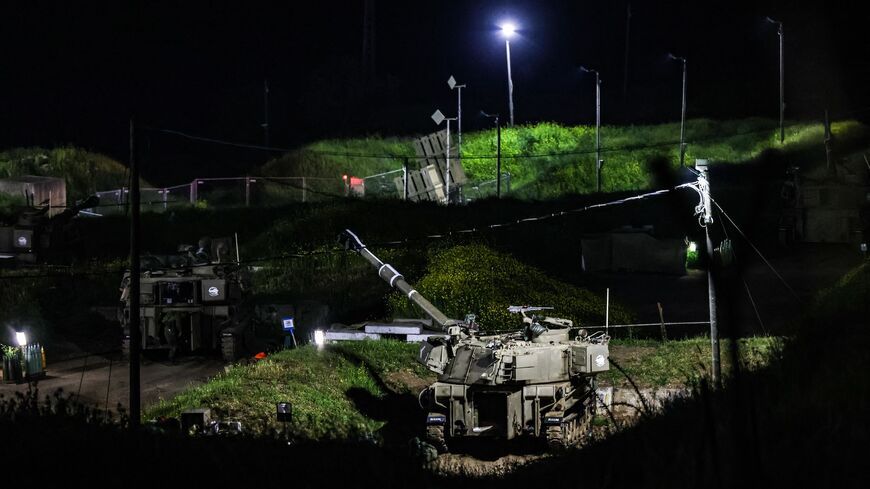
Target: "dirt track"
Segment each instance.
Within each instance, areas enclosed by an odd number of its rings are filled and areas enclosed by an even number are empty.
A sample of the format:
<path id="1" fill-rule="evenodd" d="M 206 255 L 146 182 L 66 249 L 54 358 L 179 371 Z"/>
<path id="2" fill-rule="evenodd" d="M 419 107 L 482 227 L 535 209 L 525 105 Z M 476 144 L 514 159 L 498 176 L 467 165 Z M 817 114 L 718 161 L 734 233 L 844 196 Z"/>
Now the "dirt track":
<path id="1" fill-rule="evenodd" d="M 120 363 L 114 358 L 102 356 L 90 356 L 48 364 L 45 377 L 37 382 L 41 398 L 61 388 L 65 393 L 74 393 L 82 403 L 113 409 L 120 403 L 126 410 L 129 406 L 129 366 L 127 362 Z M 143 360 L 140 372 L 141 392 L 141 404 L 143 408 L 164 399 L 170 398 L 190 386 L 201 384 L 224 369 L 224 362 L 217 359 L 198 357 L 187 357 L 179 360 L 176 364 L 148 359 Z M 7 396 L 14 395 L 14 392 L 27 392 L 28 384 L 12 384 L 2 383 L 0 387 L 0 394 Z"/>

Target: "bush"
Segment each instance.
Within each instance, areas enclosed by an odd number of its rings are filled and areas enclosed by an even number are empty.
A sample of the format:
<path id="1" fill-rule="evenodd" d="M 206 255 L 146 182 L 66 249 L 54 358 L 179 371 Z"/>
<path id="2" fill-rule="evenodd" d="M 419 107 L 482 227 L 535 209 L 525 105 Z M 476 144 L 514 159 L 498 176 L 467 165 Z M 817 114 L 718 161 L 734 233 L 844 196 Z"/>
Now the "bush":
<path id="1" fill-rule="evenodd" d="M 507 255 L 478 244 L 451 247 L 436 252 L 430 257 L 426 275 L 416 283 L 419 291 L 446 314 L 454 318 L 464 318 L 465 314 L 474 313 L 482 330 L 489 331 L 517 328 L 521 326 L 521 318 L 508 312 L 508 305 L 550 306 L 554 308 L 553 315 L 573 320 L 576 326 L 600 325 L 604 323 L 605 313 L 605 301 L 600 297 L 586 290 L 559 281 Z M 393 316 L 415 317 L 419 314 L 405 296 L 394 292 L 388 299 L 388 308 Z M 611 303 L 610 317 L 613 323 L 630 323 L 630 315 L 621 306 Z"/>

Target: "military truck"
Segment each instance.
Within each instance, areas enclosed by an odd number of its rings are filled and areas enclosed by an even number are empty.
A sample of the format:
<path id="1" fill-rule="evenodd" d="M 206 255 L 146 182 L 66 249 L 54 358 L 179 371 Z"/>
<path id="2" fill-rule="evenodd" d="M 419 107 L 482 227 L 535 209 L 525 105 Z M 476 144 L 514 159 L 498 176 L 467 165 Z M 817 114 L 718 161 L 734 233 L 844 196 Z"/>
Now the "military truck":
<path id="1" fill-rule="evenodd" d="M 78 240 L 79 236 L 72 220 L 81 210 L 97 206 L 99 202 L 98 197 L 92 196 L 82 202 L 67 208 L 55 215 L 49 216 L 50 206 L 46 204 L 22 206 L 5 218 L 0 215 L 0 263 L 32 263 L 50 261 L 63 256 Z"/>
<path id="2" fill-rule="evenodd" d="M 281 319 L 284 315 L 281 306 L 257 306 L 249 295 L 248 269 L 236 262 L 232 252 L 232 242 L 229 238 L 213 239 L 203 238 L 196 249 L 191 246 L 181 246 L 178 253 L 171 255 L 146 255 L 141 257 L 140 293 L 141 343 L 143 350 L 167 350 L 172 361 L 178 353 L 200 352 L 204 353 L 220 351 L 224 360 L 233 361 L 248 353 L 278 350 L 283 344 Z M 123 277 L 121 285 L 121 300 L 122 354 L 128 357 L 130 350 L 130 325 L 129 296 L 131 277 L 129 271 Z"/>
<path id="3" fill-rule="evenodd" d="M 420 405 L 426 412 L 426 439 L 441 452 L 446 452 L 451 438 L 487 438 L 507 440 L 532 437 L 545 440 L 552 450 L 559 450 L 575 444 L 587 433 L 596 408 L 596 375 L 609 369 L 609 336 L 602 333 L 589 334 L 566 319 L 535 315 L 545 307 L 511 306 L 509 310 L 522 316 L 522 325 L 510 334 L 480 335 L 473 313 L 460 320 L 449 318 L 412 287 L 394 267 L 383 262 L 369 250 L 353 232 L 346 230 L 338 238 L 345 248 L 354 251 L 372 264 L 380 277 L 418 306 L 446 335 L 442 337 L 431 337 L 420 346 L 418 361 L 440 376 L 437 381 L 419 394 Z M 504 330 L 514 328 L 506 324 Z"/>

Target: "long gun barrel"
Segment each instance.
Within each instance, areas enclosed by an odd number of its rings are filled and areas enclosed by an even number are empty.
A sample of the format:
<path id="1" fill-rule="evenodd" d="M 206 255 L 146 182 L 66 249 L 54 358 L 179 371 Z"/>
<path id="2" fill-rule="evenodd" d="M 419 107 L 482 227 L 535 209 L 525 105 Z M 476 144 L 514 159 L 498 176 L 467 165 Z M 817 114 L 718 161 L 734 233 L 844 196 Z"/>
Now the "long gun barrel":
<path id="1" fill-rule="evenodd" d="M 347 249 L 355 252 L 364 258 L 376 268 L 380 277 L 393 287 L 399 290 L 424 311 L 443 330 L 460 323 L 456 320 L 448 318 L 445 314 L 433 305 L 406 281 L 402 275 L 391 265 L 385 263 L 370 251 L 352 231 L 344 230 L 339 236 L 339 242 Z"/>

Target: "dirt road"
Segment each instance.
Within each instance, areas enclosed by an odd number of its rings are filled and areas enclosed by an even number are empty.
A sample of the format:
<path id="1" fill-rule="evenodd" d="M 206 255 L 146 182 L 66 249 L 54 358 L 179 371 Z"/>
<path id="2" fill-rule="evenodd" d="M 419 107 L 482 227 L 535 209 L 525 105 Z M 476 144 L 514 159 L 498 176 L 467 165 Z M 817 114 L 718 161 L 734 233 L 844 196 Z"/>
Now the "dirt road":
<path id="1" fill-rule="evenodd" d="M 84 403 L 114 410 L 119 403 L 129 410 L 129 363 L 105 356 L 91 356 L 58 362 L 47 366 L 46 377 L 38 381 L 37 385 L 41 398 L 58 390 L 63 388 L 63 392 L 76 394 L 79 400 Z M 223 371 L 225 363 L 218 359 L 201 357 L 187 357 L 179 360 L 176 364 L 150 359 L 144 359 L 140 370 L 141 394 L 141 404 L 144 408 L 163 399 L 169 399 L 188 387 L 204 383 L 211 377 Z M 13 384 L 1 383 L 0 394 L 7 396 L 14 395 L 14 392 L 27 392 L 28 384 Z"/>

